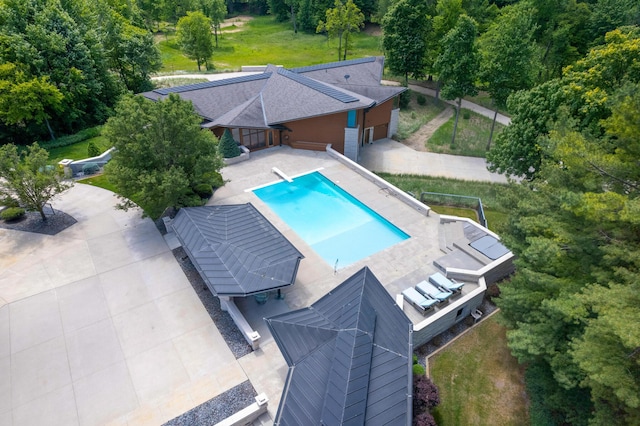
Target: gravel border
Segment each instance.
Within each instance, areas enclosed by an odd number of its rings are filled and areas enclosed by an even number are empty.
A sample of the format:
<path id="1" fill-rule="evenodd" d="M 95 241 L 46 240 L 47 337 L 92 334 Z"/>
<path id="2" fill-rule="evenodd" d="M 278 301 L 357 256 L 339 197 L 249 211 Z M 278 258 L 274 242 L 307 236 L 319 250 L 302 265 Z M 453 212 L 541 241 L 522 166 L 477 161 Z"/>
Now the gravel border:
<path id="1" fill-rule="evenodd" d="M 198 296 L 236 359 L 238 359 L 252 352 L 253 350 L 235 324 L 229 314 L 220 308 L 220 300 L 211 293 L 197 270 L 182 247 L 178 247 L 172 251 L 175 257 L 192 286 Z"/>
<path id="2" fill-rule="evenodd" d="M 45 212 L 47 220 L 43 221 L 39 212 L 28 211 L 21 219 L 13 221 L 8 221 L 0 220 L 0 228 L 50 235 L 55 235 L 76 223 L 76 219 L 66 213 L 49 208 Z"/>
<path id="3" fill-rule="evenodd" d="M 254 403 L 257 394 L 251 383 L 248 380 L 188 411 L 164 424 L 163 426 L 203 426 L 214 425 L 230 416 Z"/>
<path id="4" fill-rule="evenodd" d="M 475 324 L 473 318 L 469 316 L 462 321 L 440 334 L 418 348 L 414 349 L 414 353 L 418 356 L 419 361 L 421 365 L 425 366 L 424 362 L 425 358 L 429 356 L 434 352 L 444 346 L 456 337 L 465 332 Z M 482 321 L 498 308 L 497 306 L 490 301 L 486 296 L 478 308 L 483 314 L 483 315 L 480 321 Z"/>

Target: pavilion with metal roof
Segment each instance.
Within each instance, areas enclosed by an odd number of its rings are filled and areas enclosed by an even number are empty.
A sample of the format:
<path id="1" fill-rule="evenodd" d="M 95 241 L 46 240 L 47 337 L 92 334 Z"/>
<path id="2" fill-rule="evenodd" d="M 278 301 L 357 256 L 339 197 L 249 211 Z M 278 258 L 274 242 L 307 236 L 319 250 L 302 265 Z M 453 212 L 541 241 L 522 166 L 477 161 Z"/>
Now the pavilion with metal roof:
<path id="1" fill-rule="evenodd" d="M 369 269 L 364 267 L 309 307 L 268 318 L 266 322 L 289 368 L 280 404 L 274 421 L 274 425 L 412 425 L 412 323 Z"/>
<path id="2" fill-rule="evenodd" d="M 262 293 L 291 285 L 295 282 L 299 264 L 304 257 L 251 203 L 236 205 L 223 205 L 181 208 L 171 224 L 177 237 L 189 257 L 210 290 L 215 296 L 242 297 Z"/>

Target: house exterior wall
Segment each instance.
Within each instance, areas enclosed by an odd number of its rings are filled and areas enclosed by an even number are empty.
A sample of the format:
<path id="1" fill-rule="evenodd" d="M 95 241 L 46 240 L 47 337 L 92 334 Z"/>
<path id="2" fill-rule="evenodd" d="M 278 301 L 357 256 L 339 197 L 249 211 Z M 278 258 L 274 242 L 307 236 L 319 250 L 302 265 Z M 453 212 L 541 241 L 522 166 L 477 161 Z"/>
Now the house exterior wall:
<path id="1" fill-rule="evenodd" d="M 449 311 L 444 315 L 430 322 L 428 319 L 419 324 L 414 325 L 414 330 L 412 334 L 413 342 L 414 347 L 418 347 L 426 343 L 436 336 L 447 330 L 457 323 L 462 321 L 469 317 L 472 312 L 479 307 L 482 302 L 485 293 L 484 289 Z M 449 304 L 453 304 L 457 301 L 453 300 Z M 462 310 L 459 315 L 458 313 L 461 308 Z"/>
<path id="2" fill-rule="evenodd" d="M 394 99 L 390 99 L 385 102 L 377 106 L 366 112 L 365 117 L 364 128 L 374 127 L 374 133 L 373 140 L 376 140 L 386 138 L 388 133 L 388 128 L 391 118 L 391 113 L 394 103 Z"/>
<path id="3" fill-rule="evenodd" d="M 329 115 L 285 123 L 285 125 L 289 130 L 282 131 L 282 144 L 289 144 L 293 142 L 311 142 L 327 144 L 331 144 L 334 149 L 340 153 L 344 153 L 344 134 L 347 123 L 347 112 Z"/>

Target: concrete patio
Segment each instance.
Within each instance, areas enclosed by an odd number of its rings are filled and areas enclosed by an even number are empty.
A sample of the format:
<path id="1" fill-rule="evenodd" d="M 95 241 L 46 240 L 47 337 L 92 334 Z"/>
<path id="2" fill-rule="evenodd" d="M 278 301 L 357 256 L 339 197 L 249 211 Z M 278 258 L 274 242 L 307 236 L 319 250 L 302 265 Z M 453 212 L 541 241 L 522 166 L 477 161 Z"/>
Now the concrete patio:
<path id="1" fill-rule="evenodd" d="M 110 191 L 78 184 L 53 202 L 54 207 L 75 217 L 79 222 L 55 236 L 50 236 L 0 229 L 0 393 L 0 425 L 159 425 L 248 379 L 241 365 L 233 356 L 152 221 L 141 217 L 140 210 L 125 212 L 114 209 L 116 199 Z"/>

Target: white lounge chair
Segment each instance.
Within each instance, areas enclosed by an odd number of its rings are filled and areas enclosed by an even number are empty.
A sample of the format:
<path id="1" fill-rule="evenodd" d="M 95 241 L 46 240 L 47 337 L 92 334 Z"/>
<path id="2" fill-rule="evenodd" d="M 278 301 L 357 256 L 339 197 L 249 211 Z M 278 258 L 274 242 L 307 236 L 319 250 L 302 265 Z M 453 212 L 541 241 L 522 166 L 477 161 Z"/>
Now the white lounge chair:
<path id="1" fill-rule="evenodd" d="M 421 293 L 426 297 L 430 297 L 437 300 L 440 302 L 448 301 L 446 300 L 453 294 L 450 290 L 445 290 L 439 287 L 434 285 L 427 281 L 423 281 L 416 285 L 417 291 Z"/>
<path id="2" fill-rule="evenodd" d="M 439 272 L 429 276 L 429 281 L 437 286 L 441 287 L 446 290 L 454 292 L 460 292 L 465 283 L 459 283 L 449 279 Z"/>
<path id="3" fill-rule="evenodd" d="M 415 288 L 411 287 L 406 289 L 402 292 L 403 297 L 413 306 L 424 315 L 436 304 L 438 303 L 438 301 L 430 298 L 428 298 L 418 292 Z"/>

